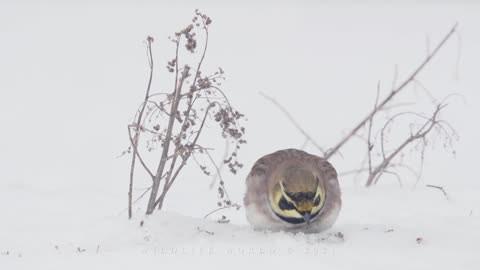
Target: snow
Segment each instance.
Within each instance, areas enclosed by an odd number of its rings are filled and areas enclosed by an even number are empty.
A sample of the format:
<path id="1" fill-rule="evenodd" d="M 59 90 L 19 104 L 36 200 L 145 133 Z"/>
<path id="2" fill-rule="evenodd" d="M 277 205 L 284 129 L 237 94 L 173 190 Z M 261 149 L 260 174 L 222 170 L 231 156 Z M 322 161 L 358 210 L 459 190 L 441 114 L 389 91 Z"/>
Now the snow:
<path id="1" fill-rule="evenodd" d="M 435 268 L 474 269 L 479 265 L 477 256 L 480 246 L 478 229 L 480 225 L 479 207 L 472 209 L 468 207 L 473 200 L 479 206 L 478 190 L 451 192 L 449 201 L 436 189 L 424 188 L 405 190 L 391 187 L 367 189 L 359 188 L 348 188 L 344 190 L 344 206 L 337 224 L 330 230 L 320 234 L 256 232 L 248 224 L 220 224 L 210 219 L 187 217 L 171 211 L 164 211 L 148 217 L 138 216 L 132 221 L 126 220 L 124 216 L 117 215 L 91 218 L 86 220 L 77 217 L 76 211 L 45 213 L 40 210 L 22 214 L 6 213 L 7 227 L 3 221 L 1 235 L 3 253 L 1 260 L 4 269 L 27 269 L 35 265 L 42 265 L 43 269 L 83 269 L 87 267 L 117 267 L 121 269 L 152 265 L 192 266 L 225 265 L 234 269 L 246 267 L 247 264 L 267 262 L 280 267 L 292 264 L 299 266 L 317 263 L 336 269 L 366 268 L 381 269 L 388 267 L 392 269 L 431 269 Z M 230 213 L 238 218 L 243 218 L 244 211 Z M 55 205 L 44 205 L 52 210 L 63 208 Z M 2 198 L 8 195 L 2 187 Z M 41 199 L 32 192 L 32 197 Z"/>
<path id="2" fill-rule="evenodd" d="M 397 4 L 390 7 L 376 3 L 365 5 L 300 2 L 297 6 L 283 2 L 272 8 L 268 2 L 261 4 L 173 3 L 100 3 L 68 4 L 52 1 L 44 4 L 7 1 L 0 3 L 0 121 L 2 128 L 0 135 L 0 269 L 138 269 L 144 267 L 206 267 L 242 269 L 257 265 L 283 269 L 294 267 L 337 269 L 474 269 L 480 268 L 480 187 L 477 170 L 480 130 L 476 124 L 480 109 L 478 70 L 480 38 L 478 31 L 480 6 L 473 4 Z M 402 188 L 390 178 L 367 190 L 353 177 L 340 177 L 343 205 L 337 223 L 329 231 L 316 235 L 256 232 L 247 224 L 244 209 L 219 212 L 206 219 L 202 218 L 216 207 L 216 192 L 209 189 L 210 179 L 190 165 L 167 197 L 165 210 L 145 217 L 145 200 L 136 204 L 133 220 L 128 220 L 125 213 L 129 165 L 128 157 L 117 157 L 128 145 L 126 126 L 143 95 L 148 73 L 143 40 L 148 34 L 155 37 L 154 49 L 157 65 L 154 89 L 166 89 L 171 81 L 163 66 L 174 52 L 166 37 L 188 22 L 196 6 L 212 16 L 211 40 L 206 69 L 213 70 L 220 64 L 229 78 L 224 87 L 234 106 L 247 115 L 247 144 L 239 154 L 246 167 L 237 175 L 223 175 L 232 200 L 241 202 L 245 189 L 244 180 L 250 166 L 261 156 L 279 149 L 302 146 L 303 138 L 280 112 L 257 93 L 261 90 L 281 102 L 318 142 L 327 147 L 333 144 L 372 107 L 378 79 L 387 90 L 392 81 L 394 66 L 398 64 L 399 78 L 405 78 L 425 56 L 426 34 L 432 46 L 458 21 L 460 34 L 450 41 L 420 76 L 421 80 L 439 99 L 453 92 L 459 92 L 467 102 L 452 102 L 444 116 L 455 126 L 460 136 L 454 157 L 437 143 L 429 144 L 422 179 L 419 183 L 406 173 Z M 358 165 L 357 148 L 349 144 L 332 162 L 339 172 Z M 139 174 L 135 192 L 138 196 L 148 184 Z M 403 96 L 404 100 L 426 100 L 421 91 Z M 214 137 L 204 137 L 205 144 L 222 149 Z M 228 216 L 230 223 L 221 225 L 215 221 L 222 215 Z M 448 198 L 440 191 L 425 184 L 444 186 Z M 429 113 L 428 102 L 417 108 Z"/>

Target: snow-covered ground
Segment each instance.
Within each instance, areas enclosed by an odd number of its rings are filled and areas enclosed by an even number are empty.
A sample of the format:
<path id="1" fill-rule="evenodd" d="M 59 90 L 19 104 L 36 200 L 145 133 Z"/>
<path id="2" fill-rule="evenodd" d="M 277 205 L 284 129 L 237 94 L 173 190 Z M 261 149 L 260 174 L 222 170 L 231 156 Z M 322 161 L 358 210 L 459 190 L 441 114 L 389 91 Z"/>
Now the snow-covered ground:
<path id="1" fill-rule="evenodd" d="M 234 269 L 243 268 L 252 263 L 267 262 L 273 266 L 284 267 L 288 265 L 307 267 L 315 263 L 334 269 L 368 269 L 476 269 L 478 265 L 480 210 L 479 189 L 469 190 L 451 190 L 449 201 L 437 190 L 426 188 L 418 188 L 414 190 L 403 190 L 396 188 L 376 188 L 368 190 L 361 188 L 348 188 L 344 190 L 344 207 L 336 226 L 329 231 L 316 235 L 256 232 L 244 222 L 220 224 L 212 220 L 184 216 L 172 211 L 166 211 L 147 218 L 138 216 L 134 221 L 127 221 L 124 216 L 102 214 L 93 203 L 85 205 L 79 201 L 77 206 L 63 204 L 73 199 L 52 192 L 15 187 L 1 189 L 2 204 L 7 212 L 3 212 L 1 236 L 2 242 L 2 269 L 30 269 L 37 264 L 42 269 L 76 269 L 110 267 L 122 269 L 151 265 L 199 266 L 227 266 Z M 243 211 L 229 213 L 231 218 L 244 220 Z M 5 206 L 10 202 L 19 202 L 15 205 Z M 145 221 L 140 227 L 140 219 Z"/>
<path id="2" fill-rule="evenodd" d="M 40 3 L 5 1 L 0 4 L 0 233 L 0 269 L 138 269 L 142 267 L 206 267 L 245 268 L 260 264 L 273 268 L 310 267 L 336 269 L 480 269 L 480 183 L 477 172 L 480 131 L 477 124 L 480 107 L 478 72 L 480 37 L 478 31 L 480 6 L 469 3 L 448 4 L 396 5 L 310 4 L 306 1 L 294 4 L 266 2 L 262 4 L 247 3 L 230 6 L 220 3 L 103 3 L 66 4 L 55 1 Z M 211 180 L 194 167 L 188 167 L 166 200 L 165 211 L 144 217 L 145 201 L 140 201 L 130 222 L 125 212 L 129 165 L 128 157 L 117 158 L 128 145 L 126 127 L 143 95 L 147 77 L 144 37 L 155 36 L 154 55 L 158 62 L 154 90 L 166 89 L 172 81 L 163 67 L 174 51 L 167 37 L 189 22 L 195 8 L 200 8 L 212 17 L 211 40 L 206 65 L 211 71 L 219 65 L 228 73 L 224 87 L 235 107 L 247 115 L 247 144 L 239 154 L 246 167 L 237 175 L 224 175 L 232 199 L 240 203 L 245 189 L 244 180 L 249 168 L 258 157 L 279 149 L 302 146 L 304 138 L 279 111 L 259 95 L 259 91 L 267 93 L 289 108 L 294 117 L 325 147 L 331 146 L 373 106 L 377 81 L 390 86 L 396 64 L 400 78 L 405 78 L 425 56 L 427 43 L 435 45 L 456 21 L 460 30 L 418 78 L 439 99 L 453 92 L 462 94 L 466 102 L 452 102 L 444 116 L 458 131 L 461 139 L 455 145 L 455 157 L 434 143 L 427 151 L 422 180 L 418 183 L 406 174 L 401 188 L 391 179 L 367 190 L 350 177 L 340 178 L 343 195 L 343 207 L 336 225 L 330 231 L 317 235 L 256 232 L 246 223 L 244 209 L 221 212 L 203 219 L 216 205 L 215 191 L 208 188 Z M 354 147 L 348 147 L 331 161 L 339 172 L 359 163 Z M 404 100 L 425 100 L 425 96 L 410 89 Z M 227 215 L 231 222 L 223 225 L 215 222 L 220 215 Z M 444 187 L 449 199 L 438 189 L 426 187 L 426 183 Z M 222 149 L 215 139 L 205 138 L 212 147 Z M 138 195 L 147 185 L 139 184 L 135 187 Z M 432 109 L 425 104 L 424 110 L 427 114 Z"/>

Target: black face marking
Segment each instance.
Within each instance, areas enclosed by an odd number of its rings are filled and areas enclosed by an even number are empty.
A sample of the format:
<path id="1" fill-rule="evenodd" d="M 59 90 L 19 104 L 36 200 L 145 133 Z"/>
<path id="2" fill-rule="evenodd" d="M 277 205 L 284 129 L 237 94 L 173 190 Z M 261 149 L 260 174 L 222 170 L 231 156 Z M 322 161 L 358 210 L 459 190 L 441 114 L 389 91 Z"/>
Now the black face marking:
<path id="1" fill-rule="evenodd" d="M 305 200 L 311 201 L 315 197 L 315 193 L 311 192 L 306 192 L 292 193 L 286 192 L 286 195 L 296 202 L 303 201 L 307 201 Z"/>
<path id="2" fill-rule="evenodd" d="M 303 218 L 285 217 L 282 216 L 276 213 L 275 213 L 277 216 L 278 217 L 284 221 L 293 224 L 298 224 L 305 223 L 305 220 Z M 320 211 L 316 213 L 311 215 L 311 220 L 315 217 L 320 213 Z"/>
<path id="3" fill-rule="evenodd" d="M 296 209 L 294 205 L 286 200 L 283 196 L 282 196 L 279 202 L 278 203 L 279 208 L 282 210 L 294 210 Z"/>
<path id="4" fill-rule="evenodd" d="M 319 196 L 315 199 L 314 204 L 314 206 L 318 206 L 320 203 L 320 196 Z"/>

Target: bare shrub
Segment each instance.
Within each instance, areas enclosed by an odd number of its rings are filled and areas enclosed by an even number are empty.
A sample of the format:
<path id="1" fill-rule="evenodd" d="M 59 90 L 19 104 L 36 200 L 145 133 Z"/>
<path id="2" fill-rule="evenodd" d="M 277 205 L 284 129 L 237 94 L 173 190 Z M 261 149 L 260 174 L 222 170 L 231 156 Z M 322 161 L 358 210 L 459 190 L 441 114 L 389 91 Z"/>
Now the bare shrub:
<path id="1" fill-rule="evenodd" d="M 454 25 L 450 30 L 414 71 L 402 82 L 397 87 L 395 83 L 384 98 L 380 100 L 380 82 L 377 87 L 377 94 L 373 109 L 336 144 L 330 148 L 321 147 L 295 120 L 287 109 L 271 97 L 261 93 L 264 97 L 278 107 L 282 112 L 305 138 L 304 146 L 311 143 L 327 160 L 339 153 L 343 146 L 353 138 L 360 138 L 365 144 L 365 159 L 358 167 L 339 173 L 340 176 L 349 174 L 366 175 L 365 186 L 375 185 L 385 175 L 392 175 L 401 183 L 401 170 L 406 170 L 415 175 L 418 181 L 421 175 L 426 145 L 432 140 L 438 138 L 442 139 L 445 147 L 455 153 L 453 149 L 453 142 L 458 140 L 458 135 L 451 125 L 440 117 L 440 113 L 447 105 L 447 98 L 435 103 L 432 114 L 427 115 L 412 111 L 398 111 L 394 103 L 397 96 L 411 85 L 423 86 L 418 79 L 418 75 L 456 31 L 458 25 Z M 397 142 L 390 142 L 393 146 L 387 149 L 386 145 L 387 137 L 394 127 L 399 127 L 399 119 L 408 117 L 407 129 L 409 133 L 404 139 Z M 420 163 L 416 168 L 409 164 L 405 163 L 404 158 L 408 154 L 416 155 Z M 379 115 L 386 112 L 393 113 L 393 116 L 387 117 L 385 121 L 381 122 Z"/>
<path id="2" fill-rule="evenodd" d="M 244 115 L 232 107 L 227 97 L 220 87 L 225 78 L 225 73 L 221 67 L 212 74 L 204 74 L 202 70 L 208 46 L 209 28 L 212 22 L 211 18 L 197 10 L 191 24 L 177 32 L 170 39 L 175 45 L 175 56 L 166 64 L 166 68 L 175 78 L 171 93 L 155 92 L 151 91 L 154 68 L 154 59 L 152 53 L 153 38 L 149 36 L 146 40 L 150 74 L 144 100 L 137 111 L 133 122 L 128 127 L 128 132 L 131 145 L 129 150 L 132 154 L 128 199 L 128 206 L 129 218 L 132 218 L 132 204 L 149 192 L 146 214 L 152 214 L 155 208 L 161 209 L 167 194 L 189 161 L 193 159 L 204 174 L 210 175 L 212 170 L 208 167 L 214 167 L 218 176 L 220 171 L 213 161 L 211 154 L 212 149 L 200 145 L 200 137 L 206 127 L 206 122 L 215 122 L 220 129 L 221 137 L 234 147 L 229 147 L 224 162 L 228 167 L 230 172 L 234 174 L 243 166 L 237 159 L 237 154 L 242 144 L 247 143 L 244 138 L 245 129 L 241 124 Z M 134 178 L 137 161 L 141 164 L 141 168 L 151 177 L 151 185 L 134 202 L 133 195 Z M 239 206 L 231 201 L 225 188 L 222 178 L 218 187 L 219 199 L 219 206 L 227 205 L 233 207 Z M 139 148 L 143 144 L 149 154 L 156 153 L 157 166 L 149 166 L 144 157 L 145 150 Z M 186 60 L 181 59 L 181 52 L 199 56 L 199 61 L 192 65 Z M 208 166 L 199 162 L 195 156 L 205 155 L 212 164 Z M 199 46 L 200 41 L 197 37 L 203 33 L 203 47 Z"/>

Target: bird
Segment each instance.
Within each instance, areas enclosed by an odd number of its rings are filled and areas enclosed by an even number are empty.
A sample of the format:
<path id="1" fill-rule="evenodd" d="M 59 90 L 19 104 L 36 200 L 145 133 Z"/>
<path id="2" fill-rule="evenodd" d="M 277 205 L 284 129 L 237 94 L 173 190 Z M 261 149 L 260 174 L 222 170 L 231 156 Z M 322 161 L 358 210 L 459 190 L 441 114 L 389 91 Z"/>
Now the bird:
<path id="1" fill-rule="evenodd" d="M 324 158 L 296 149 L 284 149 L 264 156 L 256 161 L 246 179 L 246 192 L 244 198 L 244 205 L 248 222 L 253 226 L 255 230 L 313 233 L 318 233 L 328 229 L 335 223 L 341 208 L 341 193 L 335 168 Z"/>

